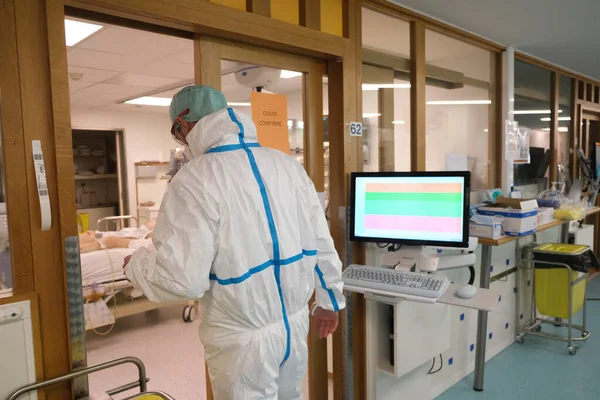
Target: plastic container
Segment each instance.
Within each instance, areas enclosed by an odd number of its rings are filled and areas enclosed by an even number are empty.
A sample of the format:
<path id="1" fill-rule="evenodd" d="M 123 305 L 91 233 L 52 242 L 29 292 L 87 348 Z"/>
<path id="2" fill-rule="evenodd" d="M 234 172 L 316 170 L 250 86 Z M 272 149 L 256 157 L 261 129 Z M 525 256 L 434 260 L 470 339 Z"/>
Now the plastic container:
<path id="1" fill-rule="evenodd" d="M 540 313 L 548 316 L 569 319 L 569 290 L 571 290 L 571 283 L 583 275 L 582 271 L 587 271 L 587 266 L 590 250 L 589 246 L 580 245 L 547 243 L 536 247 L 533 252 L 535 262 L 535 292 L 537 308 Z M 585 300 L 586 280 L 584 279 L 572 287 L 572 315 L 577 314 L 582 308 Z M 545 264 L 544 261 L 556 263 L 563 263 L 571 266 L 571 271 L 559 265 L 551 264 Z"/>
<path id="2" fill-rule="evenodd" d="M 565 267 L 556 269 L 535 269 L 535 292 L 537 308 L 541 314 L 553 317 L 568 319 L 569 315 L 568 301 L 570 281 L 568 275 L 568 270 Z M 586 284 L 586 280 L 583 280 L 573 287 L 573 292 L 572 315 L 577 314 L 582 308 L 585 296 Z M 572 271 L 571 281 L 578 279 L 580 272 Z"/>

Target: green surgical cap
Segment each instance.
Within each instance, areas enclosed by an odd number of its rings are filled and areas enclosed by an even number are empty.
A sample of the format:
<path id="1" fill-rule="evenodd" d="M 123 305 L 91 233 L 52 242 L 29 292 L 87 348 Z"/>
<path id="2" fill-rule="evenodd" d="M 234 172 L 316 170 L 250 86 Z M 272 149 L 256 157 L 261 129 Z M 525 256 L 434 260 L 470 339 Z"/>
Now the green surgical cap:
<path id="1" fill-rule="evenodd" d="M 176 118 L 183 112 L 188 109 L 190 110 L 188 114 L 183 117 L 187 122 L 195 122 L 210 114 L 220 111 L 227 108 L 227 101 L 222 93 L 209 86 L 196 85 L 186 87 L 181 90 L 174 96 L 170 106 L 170 119 L 173 124 Z"/>

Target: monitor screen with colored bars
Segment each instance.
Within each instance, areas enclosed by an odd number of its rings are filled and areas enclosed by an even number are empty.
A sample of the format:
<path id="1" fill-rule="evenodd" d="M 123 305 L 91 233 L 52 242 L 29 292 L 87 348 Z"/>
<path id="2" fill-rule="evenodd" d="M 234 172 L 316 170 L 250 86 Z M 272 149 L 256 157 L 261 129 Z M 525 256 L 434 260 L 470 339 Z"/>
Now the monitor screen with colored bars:
<path id="1" fill-rule="evenodd" d="M 434 172 L 392 173 L 378 172 L 376 173 L 353 173 L 351 185 L 351 240 L 410 245 L 424 245 L 444 247 L 467 247 L 469 239 L 469 190 L 470 172 Z"/>

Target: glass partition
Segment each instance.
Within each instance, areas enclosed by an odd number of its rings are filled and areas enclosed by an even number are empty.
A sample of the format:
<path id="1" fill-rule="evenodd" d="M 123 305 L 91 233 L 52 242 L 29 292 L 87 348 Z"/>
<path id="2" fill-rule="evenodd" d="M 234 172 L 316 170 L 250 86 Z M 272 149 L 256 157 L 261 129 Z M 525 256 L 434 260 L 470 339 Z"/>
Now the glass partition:
<path id="1" fill-rule="evenodd" d="M 552 72 L 543 68 L 515 59 L 515 87 L 514 120 L 522 127 L 526 127 L 531 130 L 530 145 L 530 163 L 516 164 L 514 170 L 514 186 L 516 190 L 520 190 L 525 197 L 535 197 L 547 187 L 548 182 L 550 159 L 550 150 L 551 102 Z M 569 111 L 560 107 L 559 112 L 559 117 L 569 117 Z"/>
<path id="2" fill-rule="evenodd" d="M 411 159 L 410 138 L 410 25 L 407 21 L 391 17 L 378 12 L 363 8 L 362 18 L 363 62 L 363 122 L 364 126 L 363 145 L 364 171 L 409 171 Z"/>
<path id="3" fill-rule="evenodd" d="M 490 182 L 491 168 L 489 146 L 491 140 L 489 130 L 489 108 L 493 106 L 490 95 L 491 89 L 491 52 L 428 29 L 425 36 L 427 73 L 426 100 L 426 167 L 428 171 L 459 170 L 468 170 L 472 172 L 471 187 L 473 191 L 488 188 L 495 183 Z"/>
<path id="4" fill-rule="evenodd" d="M 558 164 L 558 171 L 557 176 L 559 181 L 568 183 L 572 167 L 570 158 L 576 149 L 571 149 L 569 138 L 571 137 L 572 123 L 571 125 L 572 106 L 571 95 L 573 79 L 561 74 L 559 82 L 559 110 L 563 111 L 559 113 L 558 124 L 558 138 L 557 142 Z"/>

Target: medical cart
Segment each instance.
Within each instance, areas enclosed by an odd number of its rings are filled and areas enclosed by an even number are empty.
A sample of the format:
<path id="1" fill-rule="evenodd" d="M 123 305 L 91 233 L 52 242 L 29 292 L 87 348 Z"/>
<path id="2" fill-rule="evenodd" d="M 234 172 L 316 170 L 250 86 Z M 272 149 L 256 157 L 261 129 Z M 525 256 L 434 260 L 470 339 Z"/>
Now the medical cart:
<path id="1" fill-rule="evenodd" d="M 532 335 L 565 342 L 570 355 L 575 355 L 578 349 L 572 343 L 586 340 L 590 334 L 586 327 L 586 301 L 587 263 L 590 257 L 595 257 L 588 246 L 571 244 L 546 243 L 542 245 L 532 246 L 524 248 L 525 256 L 521 258 L 518 253 L 519 268 L 529 268 L 533 270 L 531 281 L 532 288 L 531 313 L 523 324 L 517 323 L 516 341 L 522 344 L 526 335 Z M 545 333 L 541 333 L 542 324 L 549 324 L 568 328 L 568 336 Z M 521 315 L 519 296 L 521 292 L 521 282 L 520 271 L 516 273 L 517 285 L 517 321 Z M 573 316 L 580 312 L 583 309 L 583 318 L 582 325 L 573 325 Z M 573 330 L 579 331 L 582 337 L 573 337 Z M 554 318 L 540 318 L 537 312 Z"/>
<path id="2" fill-rule="evenodd" d="M 110 396 L 122 393 L 140 387 L 140 393 L 126 399 L 128 400 L 175 400 L 167 394 L 160 392 L 147 392 L 147 383 L 149 380 L 146 376 L 146 370 L 144 364 L 140 359 L 133 357 L 126 357 L 120 359 L 114 360 L 83 369 L 61 376 L 51 379 L 26 386 L 20 389 L 11 395 L 7 400 L 18 400 L 22 396 L 28 393 L 55 385 L 59 383 L 67 382 L 79 377 L 86 376 L 93 373 L 125 364 L 134 364 L 138 370 L 138 379 L 139 380 L 105 392 Z"/>

